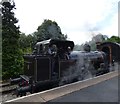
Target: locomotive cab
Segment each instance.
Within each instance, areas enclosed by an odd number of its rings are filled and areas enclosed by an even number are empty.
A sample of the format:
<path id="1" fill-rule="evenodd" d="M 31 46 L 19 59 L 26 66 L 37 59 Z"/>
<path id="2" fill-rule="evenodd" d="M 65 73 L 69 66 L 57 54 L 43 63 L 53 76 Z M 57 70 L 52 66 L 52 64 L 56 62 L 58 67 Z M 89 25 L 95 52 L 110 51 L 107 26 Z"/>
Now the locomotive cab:
<path id="1" fill-rule="evenodd" d="M 50 39 L 48 40 L 36 43 L 35 48 L 35 49 L 31 55 L 24 55 L 24 75 L 23 77 L 22 75 L 22 80 L 24 76 L 27 77 L 29 77 L 26 79 L 29 79 L 28 84 L 31 79 L 32 79 L 32 83 L 33 83 L 37 84 L 34 86 L 37 86 L 41 85 L 41 83 L 47 85 L 47 82 L 49 86 L 52 82 L 58 83 L 60 79 L 62 76 L 62 72 L 65 67 L 67 68 L 68 66 L 68 64 L 63 67 L 64 63 L 68 62 L 70 66 L 70 62 L 68 60 L 67 55 L 69 58 L 69 55 L 68 46 L 71 50 L 72 51 L 74 47 L 74 42 L 72 41 L 60 40 L 54 39 Z M 51 53 L 50 53 L 49 49 L 51 48 Z M 52 46 L 57 49 L 52 49 L 53 47 Z M 39 85 L 38 84 L 39 82 Z"/>

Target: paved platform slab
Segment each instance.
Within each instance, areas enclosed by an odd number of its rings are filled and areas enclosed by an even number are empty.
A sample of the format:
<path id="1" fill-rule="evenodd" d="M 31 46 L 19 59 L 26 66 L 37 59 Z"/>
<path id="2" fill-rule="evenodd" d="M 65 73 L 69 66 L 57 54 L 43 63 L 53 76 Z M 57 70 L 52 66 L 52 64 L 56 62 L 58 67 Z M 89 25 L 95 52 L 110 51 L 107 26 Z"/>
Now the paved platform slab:
<path id="1" fill-rule="evenodd" d="M 114 77 L 114 78 L 104 81 L 95 85 L 91 86 L 88 87 L 72 93 L 68 94 L 52 100 L 49 102 L 118 102 L 118 77 Z"/>

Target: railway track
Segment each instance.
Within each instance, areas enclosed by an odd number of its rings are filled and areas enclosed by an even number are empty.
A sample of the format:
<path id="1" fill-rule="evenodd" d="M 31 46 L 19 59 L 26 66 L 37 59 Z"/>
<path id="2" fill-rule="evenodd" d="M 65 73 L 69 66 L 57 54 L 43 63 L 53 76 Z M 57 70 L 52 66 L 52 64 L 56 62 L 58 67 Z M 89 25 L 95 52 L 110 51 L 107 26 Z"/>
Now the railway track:
<path id="1" fill-rule="evenodd" d="M 2 87 L 9 86 L 11 84 L 8 82 L 4 83 L 1 83 L 0 85 L 0 89 Z"/>
<path id="2" fill-rule="evenodd" d="M 3 83 L 5 84 L 1 84 L 0 87 L 0 94 L 4 95 L 5 94 L 10 93 L 16 89 L 17 85 L 10 85 L 10 83 Z"/>
<path id="3" fill-rule="evenodd" d="M 14 95 L 14 92 L 17 86 L 18 85 L 10 85 L 10 83 L 8 82 L 4 82 L 6 83 L 0 83 L 0 93 L 1 97 L 0 98 L 0 102 L 4 102 L 8 100 L 10 100 L 16 98 L 16 95 Z"/>
<path id="4" fill-rule="evenodd" d="M 18 98 L 15 93 L 16 88 L 18 85 L 17 84 L 13 85 L 9 85 L 11 84 L 8 82 L 6 83 L 0 84 L 0 96 L 1 94 L 0 100 L 0 104 L 5 102 L 9 100 L 11 100 L 17 98 Z M 28 96 L 30 93 L 27 93 Z"/>

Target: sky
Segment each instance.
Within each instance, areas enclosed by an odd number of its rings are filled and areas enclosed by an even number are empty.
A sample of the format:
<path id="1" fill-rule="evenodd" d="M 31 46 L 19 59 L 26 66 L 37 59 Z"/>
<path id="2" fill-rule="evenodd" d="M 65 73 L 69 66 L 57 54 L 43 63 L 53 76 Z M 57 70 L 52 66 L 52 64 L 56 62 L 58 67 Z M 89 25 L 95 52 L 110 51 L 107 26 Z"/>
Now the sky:
<path id="1" fill-rule="evenodd" d="M 69 40 L 71 40 L 75 42 L 75 44 L 81 44 L 87 41 L 91 40 L 92 37 L 96 34 L 100 33 L 104 35 L 108 35 L 108 37 L 112 37 L 110 36 L 114 35 L 118 36 L 118 4 L 119 0 L 14 0 L 16 5 L 15 15 L 18 20 L 19 20 L 18 25 L 20 25 L 20 31 L 28 35 L 36 31 L 38 27 L 39 26 L 43 23 L 44 19 L 49 19 L 56 22 L 59 26 L 60 27 L 63 34 L 67 34 Z"/>

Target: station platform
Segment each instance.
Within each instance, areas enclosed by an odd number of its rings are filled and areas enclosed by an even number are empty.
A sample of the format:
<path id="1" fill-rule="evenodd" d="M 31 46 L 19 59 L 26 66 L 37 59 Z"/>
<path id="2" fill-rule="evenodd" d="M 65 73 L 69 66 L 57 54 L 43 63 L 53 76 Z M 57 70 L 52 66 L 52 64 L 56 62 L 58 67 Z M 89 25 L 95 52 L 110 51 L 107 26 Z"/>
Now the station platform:
<path id="1" fill-rule="evenodd" d="M 34 102 L 38 102 L 39 104 L 44 102 L 46 104 L 48 103 L 52 104 L 58 102 L 62 102 L 63 104 L 69 102 L 79 102 L 80 104 L 85 103 L 85 104 L 90 102 L 92 104 L 95 102 L 95 104 L 97 103 L 101 104 L 102 102 L 106 104 L 118 104 L 118 103 L 120 100 L 118 96 L 119 94 L 119 89 L 118 84 L 119 80 L 119 75 L 118 71 L 114 71 L 103 75 L 93 78 L 82 81 L 80 81 L 66 85 L 51 89 L 46 91 L 41 91 L 43 92 L 36 93 L 26 96 L 25 96 L 11 100 L 10 100 L 4 103 L 10 103 L 10 104 L 18 102 L 29 102 L 27 103 Z"/>
<path id="2" fill-rule="evenodd" d="M 92 86 L 90 86 L 86 88 L 84 88 L 82 89 L 71 93 L 57 98 L 50 101 L 48 102 L 118 102 L 118 77 L 114 77 L 114 78 L 107 80 Z"/>

